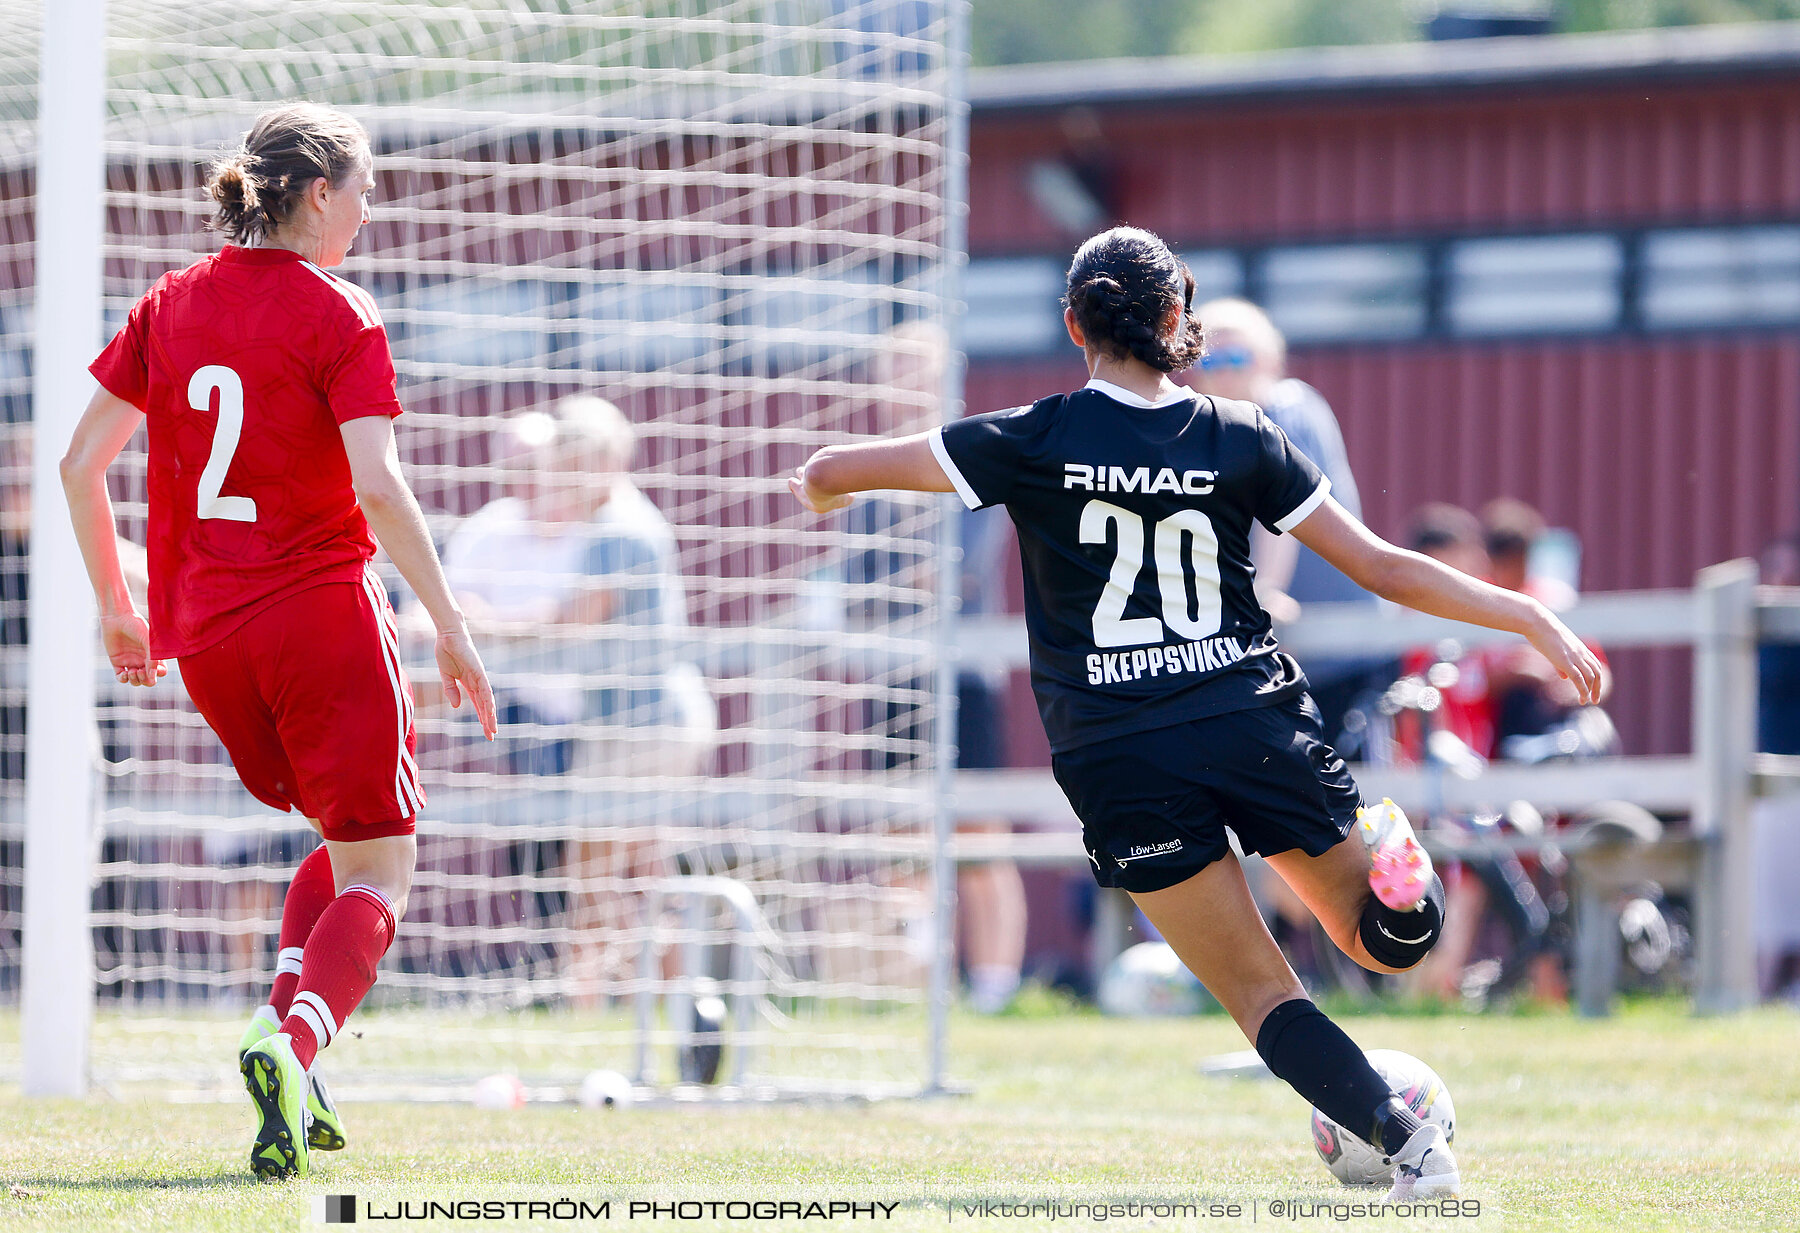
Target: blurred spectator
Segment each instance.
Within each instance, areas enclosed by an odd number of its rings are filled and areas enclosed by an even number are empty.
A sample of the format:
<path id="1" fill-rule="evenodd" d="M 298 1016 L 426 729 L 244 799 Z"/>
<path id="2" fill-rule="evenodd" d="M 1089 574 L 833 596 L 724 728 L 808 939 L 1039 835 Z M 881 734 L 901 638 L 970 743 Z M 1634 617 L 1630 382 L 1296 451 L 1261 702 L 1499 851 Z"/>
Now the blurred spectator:
<path id="1" fill-rule="evenodd" d="M 32 522 L 33 435 L 30 423 L 0 424 L 0 784 L 0 795 L 18 799 L 22 819 L 25 767 L 29 617 L 29 552 Z M 22 907 L 22 842 L 0 834 L 0 921 L 15 922 L 0 935 L 0 957 L 20 954 L 19 924 Z M 149 584 L 145 549 L 120 536 L 118 540 L 119 556 L 132 596 L 143 605 Z M 5 989 L 14 978 L 6 962 L 0 962 L 0 989 Z M 103 716 L 99 723 L 104 730 L 114 726 Z M 111 710 L 103 688 L 101 706 Z M 108 744 L 109 759 L 118 751 Z"/>
<path id="2" fill-rule="evenodd" d="M 1491 750 L 1493 725 L 1483 660 L 1478 652 L 1464 653 L 1458 644 L 1410 649 L 1401 658 L 1397 675 L 1424 677 L 1441 656 L 1449 655 L 1457 670 L 1455 681 L 1441 688 L 1441 702 L 1431 721 L 1483 757 Z M 1420 507 L 1409 520 L 1403 545 L 1474 577 L 1484 577 L 1488 566 L 1479 520 L 1471 513 L 1454 505 L 1434 503 Z M 1391 717 L 1391 732 L 1385 715 L 1372 696 L 1359 700 L 1357 721 L 1362 757 L 1377 764 L 1422 762 L 1427 736 L 1418 713 L 1405 710 Z M 1458 903 L 1458 868 L 1447 863 L 1440 871 L 1446 885 L 1447 905 L 1444 937 L 1415 972 L 1424 974 L 1416 978 L 1435 991 L 1447 984 L 1453 990 L 1472 945 L 1482 906 L 1478 901 L 1472 910 L 1449 910 Z M 1263 876 L 1256 885 L 1277 913 L 1276 939 L 1293 955 L 1298 941 L 1314 938 L 1311 913 L 1281 878 Z M 1295 955 L 1292 961 L 1304 971 L 1308 959 Z M 1438 956 L 1448 950 L 1458 957 L 1448 962 Z"/>
<path id="3" fill-rule="evenodd" d="M 1256 403 L 1300 451 L 1317 464 L 1330 483 L 1332 496 L 1354 516 L 1361 518 L 1360 497 L 1337 419 L 1323 396 L 1308 384 L 1286 375 L 1286 340 L 1261 307 L 1242 298 L 1217 298 L 1194 310 L 1204 328 L 1207 345 L 1197 368 L 1182 378 L 1200 393 Z M 1374 613 L 1379 601 L 1292 536 L 1275 536 L 1260 525 L 1253 526 L 1251 547 L 1259 601 L 1278 623 L 1302 619 L 1307 606 L 1316 603 L 1363 604 Z M 1359 698 L 1385 686 L 1396 676 L 1393 660 L 1382 657 L 1308 657 L 1303 664 L 1311 696 L 1320 708 L 1323 728 L 1331 743 L 1345 747 L 1345 716 Z M 1318 957 L 1309 953 L 1316 934 L 1311 914 L 1281 878 L 1262 876 L 1259 860 L 1246 861 L 1259 897 L 1273 912 L 1276 937 L 1308 977 L 1317 974 Z"/>
<path id="4" fill-rule="evenodd" d="M 958 958 L 968 985 L 970 1007 L 983 1014 L 998 1013 L 1012 1002 L 1020 983 L 1027 927 L 1027 911 L 1023 880 L 1014 861 L 963 863 L 957 873 L 957 903 L 962 946 Z M 921 431 L 939 423 L 949 342 L 943 330 L 930 322 L 914 321 L 895 327 L 873 370 L 874 379 L 891 394 L 890 421 L 881 432 Z M 996 616 L 1005 613 L 1006 556 L 1011 542 L 1011 522 L 999 508 L 971 511 L 960 509 L 959 614 L 964 617 Z M 964 771 L 1005 767 L 1006 670 L 960 669 L 957 678 L 957 768 Z M 924 590 L 936 590 L 936 577 L 907 577 L 908 562 L 897 554 L 864 552 L 848 566 L 851 582 L 888 582 L 898 579 Z M 859 501 L 849 514 L 849 526 L 859 534 L 898 534 L 904 516 L 893 502 L 878 498 Z M 1004 818 L 958 819 L 959 833 L 1011 833 L 1011 822 Z M 880 726 L 897 736 L 917 736 L 917 728 L 904 717 L 889 714 Z M 912 616 L 890 600 L 882 613 L 864 614 L 878 621 Z M 929 910 L 923 882 L 913 880 L 919 903 Z M 930 689 L 930 682 L 917 681 L 913 688 Z"/>
<path id="5" fill-rule="evenodd" d="M 1442 701 L 1431 722 L 1484 759 L 1527 756 L 1527 747 L 1508 743 L 1508 738 L 1542 737 L 1577 710 L 1573 687 L 1556 675 L 1546 660 L 1528 645 L 1508 642 L 1465 653 L 1456 643 L 1412 650 L 1401 658 L 1404 674 L 1426 677 L 1445 658 L 1455 667 L 1454 679 L 1438 684 Z M 1511 498 L 1485 505 L 1481 519 L 1458 507 L 1435 503 L 1421 507 L 1410 520 L 1408 546 L 1465 573 L 1535 596 L 1547 605 L 1565 609 L 1574 603 L 1574 589 L 1531 572 L 1532 549 L 1544 532 L 1544 521 L 1534 508 Z M 1443 998 L 1456 998 L 1490 909 L 1490 890 L 1475 870 L 1461 863 L 1445 862 L 1446 926 L 1438 946 L 1414 972 L 1414 985 Z M 1567 980 L 1558 955 L 1547 952 L 1533 956 L 1529 984 L 1534 997 L 1549 1003 L 1567 1000 Z M 1403 715 L 1399 744 L 1408 760 L 1420 761 L 1427 734 L 1418 730 L 1419 715 Z M 1583 727 L 1584 732 L 1608 736 L 1613 730 L 1594 707 L 1598 722 Z M 1585 747 L 1575 753 L 1587 757 L 1602 750 Z"/>
<path id="6" fill-rule="evenodd" d="M 24 776 L 26 653 L 28 629 L 29 543 L 31 523 L 31 439 L 29 426 L 6 425 L 7 436 L 0 444 L 0 780 L 22 781 Z"/>
<path id="7" fill-rule="evenodd" d="M 1789 791 L 1755 802 L 1753 824 L 1756 871 L 1756 929 L 1763 988 L 1769 994 L 1800 998 L 1800 897 L 1793 890 L 1800 882 L 1800 791 L 1789 785 Z M 1758 751 L 1771 754 L 1800 755 L 1800 644 L 1766 644 L 1760 648 L 1758 660 Z M 1769 586 L 1800 587 L 1800 535 L 1788 535 L 1768 545 L 1762 556 L 1761 582 Z"/>
<path id="8" fill-rule="evenodd" d="M 29 552 L 32 523 L 32 432 L 30 424 L 6 424 L 0 430 L 0 492 L 0 781 L 23 781 L 25 761 L 27 648 L 28 644 Z M 148 577 L 145 549 L 121 536 L 117 539 L 120 560 L 131 593 L 140 604 L 146 600 Z"/>
<path id="9" fill-rule="evenodd" d="M 1361 518 L 1360 497 L 1337 419 L 1323 396 L 1309 384 L 1286 375 L 1286 342 L 1262 308 L 1240 298 L 1221 298 L 1202 304 L 1196 313 L 1205 330 L 1206 348 L 1197 368 L 1186 379 L 1202 393 L 1257 403 L 1298 449 L 1317 464 L 1331 484 L 1331 495 L 1354 517 Z M 1276 621 L 1292 622 L 1312 603 L 1355 603 L 1375 610 L 1377 599 L 1290 535 L 1275 536 L 1259 525 L 1253 528 L 1252 551 L 1259 600 Z M 1338 741 L 1346 711 L 1358 694 L 1392 680 L 1392 660 L 1378 657 L 1308 658 L 1303 665 L 1313 699 L 1319 705 L 1328 739 Z"/>
<path id="10" fill-rule="evenodd" d="M 1456 669 L 1455 682 L 1440 688 L 1442 702 L 1434 722 L 1484 759 L 1493 755 L 1496 744 L 1495 703 L 1489 680 L 1488 656 L 1480 651 L 1466 651 L 1455 645 L 1413 648 L 1401 656 L 1401 675 L 1422 676 L 1447 652 Z M 1489 577 L 1490 562 L 1479 520 L 1471 512 L 1447 503 L 1429 503 L 1416 510 L 1409 520 L 1404 545 L 1475 578 Z M 1424 734 L 1417 729 L 1417 714 L 1398 715 L 1396 737 L 1404 760 L 1416 762 L 1422 759 Z"/>
<path id="11" fill-rule="evenodd" d="M 958 905 L 963 945 L 960 957 L 968 985 L 970 1006 L 979 1013 L 997 1013 L 1010 1004 L 1019 987 L 1027 929 L 1027 910 L 1022 876 L 1013 860 L 961 864 L 958 873 Z M 1012 524 L 1000 508 L 975 511 L 959 510 L 962 554 L 959 582 L 960 614 L 966 617 L 995 616 L 1005 613 L 1006 556 L 1011 542 Z M 957 766 L 959 770 L 997 769 L 1006 766 L 1005 723 L 1007 672 L 977 669 L 958 671 Z M 917 431 L 939 423 L 949 343 L 942 329 L 930 322 L 910 322 L 897 326 L 890 337 L 905 346 L 892 349 L 880 377 L 887 386 L 913 396 L 930 412 L 914 417 Z M 1011 823 L 1005 818 L 959 820 L 957 830 L 964 833 L 1011 833 Z"/>
<path id="12" fill-rule="evenodd" d="M 514 775 L 648 778 L 697 774 L 708 761 L 717 734 L 716 711 L 697 668 L 686 660 L 687 600 L 679 579 L 674 535 L 666 519 L 628 477 L 636 435 L 620 409 L 599 397 L 574 396 L 515 418 L 506 425 L 504 456 L 513 491 L 477 511 L 452 533 L 443 551 L 445 574 L 473 628 L 493 650 L 489 658 L 501 711 L 504 767 Z M 526 845 L 514 852 L 515 874 L 561 871 L 580 885 L 565 903 L 540 893 L 539 912 L 564 915 L 574 937 L 560 958 L 568 990 L 580 1004 L 593 1001 L 605 981 L 624 975 L 636 957 L 605 942 L 636 915 L 623 880 L 668 872 L 669 857 L 654 841 L 602 839 Z"/>
<path id="13" fill-rule="evenodd" d="M 1527 645 L 1511 644 L 1493 648 L 1487 656 L 1489 687 L 1493 697 L 1496 752 L 1509 757 L 1526 756 L 1527 746 L 1508 747 L 1509 741 L 1543 736 L 1567 721 L 1577 707 L 1575 686 L 1558 676 L 1544 657 Z M 1497 585 L 1533 596 L 1554 611 L 1565 611 L 1574 605 L 1578 595 L 1567 581 L 1547 577 L 1533 568 L 1533 554 L 1547 527 L 1538 510 L 1516 498 L 1500 498 L 1485 505 L 1481 512 L 1483 536 L 1489 559 L 1489 579 Z M 1601 648 L 1590 642 L 1589 647 L 1600 658 L 1603 672 L 1602 701 L 1610 691 L 1610 671 Z"/>
<path id="14" fill-rule="evenodd" d="M 578 395 L 558 402 L 553 412 L 530 411 L 507 424 L 507 468 L 515 494 L 492 501 L 455 528 L 444 547 L 445 572 L 472 625 L 498 639 L 497 657 L 519 676 L 503 692 L 503 723 L 526 732 L 506 742 L 508 769 L 516 774 L 617 773 L 628 761 L 635 774 L 692 774 L 709 753 L 716 720 L 695 666 L 686 661 L 687 600 L 678 575 L 674 535 L 666 519 L 628 477 L 636 435 L 621 411 L 603 399 Z"/>
<path id="15" fill-rule="evenodd" d="M 1407 524 L 1406 541 L 1408 547 L 1473 577 L 1487 578 L 1490 571 L 1490 560 L 1485 544 L 1482 525 L 1475 515 L 1460 507 L 1442 502 L 1431 502 L 1414 511 Z"/>
<path id="16" fill-rule="evenodd" d="M 1010 860 L 961 865 L 957 883 L 965 944 L 963 957 L 972 1008 L 981 1014 L 997 1013 L 1010 1004 L 1020 985 L 1027 923 L 1023 881 L 1016 864 Z M 996 769 L 1007 765 L 1005 737 L 1006 672 L 975 669 L 958 672 L 958 770 Z M 1001 509 L 962 512 L 961 614 L 965 616 L 999 615 L 1005 611 L 1005 557 L 1012 525 Z M 961 821 L 959 831 L 1009 833 L 1011 825 L 1004 819 Z"/>
<path id="17" fill-rule="evenodd" d="M 27 426 L 6 424 L 6 437 L 0 441 L 0 778 L 5 795 L 18 798 L 22 811 L 24 766 L 28 559 L 30 516 L 30 447 L 21 441 L 30 430 Z M 10 829 L 0 830 L 0 993 L 17 989 L 22 941 L 22 825 L 16 838 Z"/>
<path id="18" fill-rule="evenodd" d="M 1550 576 L 1538 567 L 1537 552 L 1547 532 L 1546 520 L 1534 507 L 1517 498 L 1503 497 L 1486 503 L 1479 513 L 1490 564 L 1490 580 L 1499 586 L 1531 595 L 1553 611 L 1562 612 L 1574 606 L 1578 596 L 1572 581 Z"/>
<path id="19" fill-rule="evenodd" d="M 1440 687 L 1441 703 L 1432 722 L 1484 758 L 1492 755 L 1495 736 L 1494 709 L 1488 686 L 1485 658 L 1479 651 L 1464 653 L 1454 645 L 1413 649 L 1401 657 L 1403 674 L 1423 677 L 1448 654 L 1456 669 L 1455 682 Z M 1486 887 L 1458 862 L 1443 861 L 1439 870 L 1446 887 L 1445 927 L 1440 942 L 1409 978 L 1414 987 L 1446 1000 L 1460 997 L 1463 974 L 1473 953 L 1487 907 Z M 1444 503 L 1430 503 L 1415 510 L 1408 523 L 1406 546 L 1473 577 L 1488 577 L 1490 564 L 1480 521 L 1466 509 Z M 1396 717 L 1396 742 L 1405 762 L 1422 762 L 1427 734 L 1420 729 L 1420 716 L 1408 713 Z"/>
<path id="20" fill-rule="evenodd" d="M 1760 647 L 1758 670 L 1759 683 L 1758 748 L 1760 752 L 1800 756 L 1800 644 L 1771 644 Z M 1800 587 L 1800 535 L 1791 535 L 1772 542 L 1762 553 L 1760 581 L 1766 586 Z"/>

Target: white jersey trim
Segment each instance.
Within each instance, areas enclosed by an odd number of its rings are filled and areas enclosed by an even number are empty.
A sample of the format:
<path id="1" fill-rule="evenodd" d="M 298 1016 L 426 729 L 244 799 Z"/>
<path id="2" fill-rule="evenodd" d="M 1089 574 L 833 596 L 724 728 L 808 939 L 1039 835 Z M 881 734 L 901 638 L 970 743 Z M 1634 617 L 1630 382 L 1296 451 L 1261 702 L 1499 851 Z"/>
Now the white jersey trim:
<path id="1" fill-rule="evenodd" d="M 960 498 L 970 510 L 979 509 L 984 504 L 951 458 L 943 440 L 944 428 L 940 427 L 928 433 L 928 443 L 935 457 Z"/>
<path id="2" fill-rule="evenodd" d="M 381 328 L 382 322 L 373 299 L 362 289 L 325 271 L 308 261 L 302 260 L 300 265 L 313 273 L 342 296 L 355 312 L 366 328 Z"/>
<path id="3" fill-rule="evenodd" d="M 1322 478 L 1319 484 L 1312 494 L 1275 524 L 1275 530 L 1285 533 L 1291 530 L 1315 511 L 1324 501 L 1329 494 L 1331 486 L 1328 478 Z"/>
<path id="4" fill-rule="evenodd" d="M 1101 393 L 1127 406 L 1142 409 L 1155 409 L 1194 399 L 1196 395 L 1192 391 L 1176 385 L 1172 391 L 1153 402 L 1129 390 L 1110 382 L 1095 378 L 1090 380 L 1084 388 Z"/>

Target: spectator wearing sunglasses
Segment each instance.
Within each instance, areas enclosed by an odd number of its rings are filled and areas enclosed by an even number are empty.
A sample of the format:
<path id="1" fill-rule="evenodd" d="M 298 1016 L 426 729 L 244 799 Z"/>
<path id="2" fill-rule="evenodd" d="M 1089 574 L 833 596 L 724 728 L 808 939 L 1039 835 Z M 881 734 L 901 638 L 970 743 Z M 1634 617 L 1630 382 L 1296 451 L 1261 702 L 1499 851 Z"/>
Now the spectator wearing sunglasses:
<path id="1" fill-rule="evenodd" d="M 1330 481 L 1332 494 L 1352 516 L 1361 519 L 1360 501 L 1339 425 L 1326 399 L 1309 384 L 1286 375 L 1286 341 L 1261 307 L 1241 298 L 1219 298 L 1203 304 L 1196 312 L 1205 332 L 1204 352 L 1187 381 L 1204 394 L 1257 403 L 1298 449 L 1314 462 Z M 1258 596 L 1266 610 L 1278 621 L 1296 621 L 1308 603 L 1376 603 L 1375 598 L 1292 536 L 1276 536 L 1259 529 L 1252 546 Z M 1368 684 L 1392 679 L 1388 660 L 1350 659 L 1309 659 L 1305 667 L 1330 740 L 1339 736 L 1345 711 Z"/>

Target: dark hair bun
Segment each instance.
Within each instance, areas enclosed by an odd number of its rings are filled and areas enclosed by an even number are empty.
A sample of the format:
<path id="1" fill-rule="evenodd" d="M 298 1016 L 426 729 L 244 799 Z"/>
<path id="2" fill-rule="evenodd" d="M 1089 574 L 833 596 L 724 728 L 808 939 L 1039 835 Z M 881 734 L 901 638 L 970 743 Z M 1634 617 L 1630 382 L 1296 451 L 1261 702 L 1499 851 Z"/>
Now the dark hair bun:
<path id="1" fill-rule="evenodd" d="M 359 165 L 367 167 L 369 139 L 355 119 L 333 109 L 301 103 L 276 108 L 262 114 L 244 138 L 240 148 L 214 161 L 206 189 L 216 208 L 208 225 L 239 244 L 252 242 L 286 221 L 301 193 L 321 177 L 334 187 L 341 186 Z"/>
<path id="2" fill-rule="evenodd" d="M 1120 226 L 1092 238 L 1079 249 L 1069 271 L 1065 303 L 1072 309 L 1089 344 L 1119 359 L 1129 355 L 1162 372 L 1178 372 L 1197 360 L 1202 346 L 1202 329 L 1188 311 L 1194 291 L 1193 276 L 1158 237 L 1140 229 Z"/>
<path id="3" fill-rule="evenodd" d="M 208 195 L 216 205 L 210 226 L 239 241 L 262 231 L 267 221 L 261 204 L 263 195 L 253 173 L 249 169 L 247 156 L 241 151 L 217 161 L 207 186 Z"/>
<path id="4" fill-rule="evenodd" d="M 1090 280 L 1082 286 L 1081 293 L 1089 311 L 1101 316 L 1111 316 L 1117 313 L 1126 301 L 1123 288 L 1112 278 L 1101 275 Z"/>

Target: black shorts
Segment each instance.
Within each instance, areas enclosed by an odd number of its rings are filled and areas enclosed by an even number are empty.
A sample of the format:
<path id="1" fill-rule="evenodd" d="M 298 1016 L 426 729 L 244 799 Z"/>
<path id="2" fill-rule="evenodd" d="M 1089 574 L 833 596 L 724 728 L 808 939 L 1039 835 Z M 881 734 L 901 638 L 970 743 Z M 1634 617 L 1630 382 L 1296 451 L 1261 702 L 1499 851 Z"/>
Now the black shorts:
<path id="1" fill-rule="evenodd" d="M 1193 876 L 1228 852 L 1227 826 L 1245 852 L 1270 855 L 1295 849 L 1321 856 L 1348 836 L 1362 798 L 1344 762 L 1323 739 L 1318 708 L 1307 694 L 1274 705 L 1233 712 L 1110 739 L 1053 755 L 1053 772 L 1083 826 L 1083 841 L 1100 886 L 1143 892 L 1165 889 Z"/>

